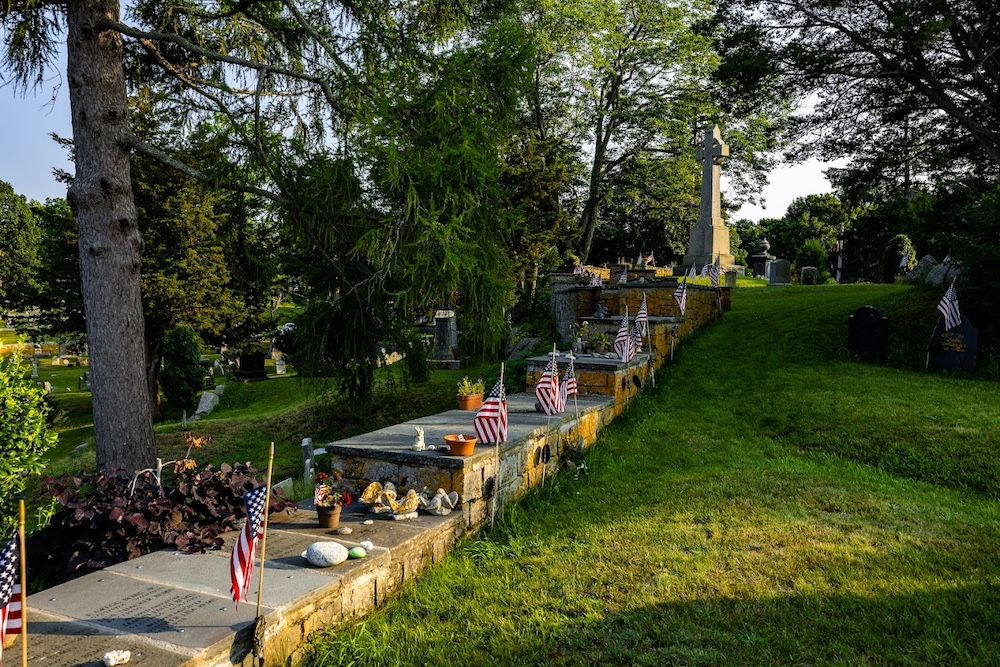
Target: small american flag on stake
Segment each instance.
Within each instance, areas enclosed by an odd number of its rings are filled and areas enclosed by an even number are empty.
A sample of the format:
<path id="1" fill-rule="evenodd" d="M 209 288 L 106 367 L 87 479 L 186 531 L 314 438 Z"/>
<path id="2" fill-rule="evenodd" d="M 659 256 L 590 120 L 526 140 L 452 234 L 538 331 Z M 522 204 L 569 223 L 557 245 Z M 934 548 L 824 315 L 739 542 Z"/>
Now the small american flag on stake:
<path id="1" fill-rule="evenodd" d="M 569 358 L 569 362 L 560 387 L 560 412 L 565 412 L 567 405 L 569 396 L 577 395 L 578 392 L 577 381 L 575 377 L 575 371 L 573 363 L 574 356 L 570 353 Z"/>
<path id="2" fill-rule="evenodd" d="M 643 298 L 639 309 L 635 318 L 635 326 L 642 336 L 648 335 L 648 311 L 646 294 L 643 292 Z"/>
<path id="3" fill-rule="evenodd" d="M 628 271 L 627 267 L 622 269 L 623 270 L 619 280 L 619 284 L 626 284 L 628 281 Z"/>
<path id="4" fill-rule="evenodd" d="M 709 276 L 711 283 L 712 288 L 718 288 L 719 284 L 720 272 L 720 258 L 717 258 L 715 262 L 710 266 L 709 272 Z"/>
<path id="5" fill-rule="evenodd" d="M 0 660 L 2 660 L 2 650 L 8 635 L 19 634 L 21 630 L 21 609 L 20 586 L 17 582 L 19 577 L 18 541 L 16 537 L 9 541 L 0 554 L 0 600 L 4 601 L 0 611 Z"/>
<path id="6" fill-rule="evenodd" d="M 637 326 L 631 330 L 630 340 L 628 361 L 631 361 L 642 349 L 642 338 Z"/>
<path id="7" fill-rule="evenodd" d="M 626 307 L 626 311 L 622 318 L 621 323 L 614 342 L 614 348 L 620 359 L 624 361 L 630 361 L 630 345 L 631 347 L 630 328 L 628 322 L 628 313 Z"/>
<path id="8" fill-rule="evenodd" d="M 249 590 L 250 582 L 258 540 L 263 536 L 263 525 L 267 492 L 267 487 L 263 486 L 252 491 L 245 493 L 243 497 L 246 509 L 246 521 L 233 550 L 230 567 L 231 579 L 231 593 L 236 606 L 245 597 Z"/>
<path id="9" fill-rule="evenodd" d="M 673 299 L 677 302 L 681 316 L 684 316 L 686 308 L 687 287 L 686 278 L 675 290 L 673 293 Z"/>
<path id="10" fill-rule="evenodd" d="M 535 387 L 535 393 L 536 399 L 544 414 L 551 416 L 561 412 L 560 405 L 559 380 L 555 349 L 550 355 L 546 368 Z"/>
<path id="11" fill-rule="evenodd" d="M 959 307 L 957 292 L 955 288 L 955 279 L 954 279 L 938 305 L 938 309 L 944 317 L 945 323 L 945 331 L 950 330 L 962 324 L 962 316 Z"/>
<path id="12" fill-rule="evenodd" d="M 705 264 L 702 268 L 700 272 L 699 277 L 704 278 L 708 276 L 709 269 L 710 265 L 709 264 Z"/>
<path id="13" fill-rule="evenodd" d="M 696 267 L 693 263 L 688 274 L 687 275 L 688 278 L 693 280 L 698 277 Z"/>
<path id="14" fill-rule="evenodd" d="M 476 437 L 481 443 L 496 444 L 507 442 L 507 406 L 505 389 L 502 376 L 494 386 L 474 418 L 473 426 Z"/>

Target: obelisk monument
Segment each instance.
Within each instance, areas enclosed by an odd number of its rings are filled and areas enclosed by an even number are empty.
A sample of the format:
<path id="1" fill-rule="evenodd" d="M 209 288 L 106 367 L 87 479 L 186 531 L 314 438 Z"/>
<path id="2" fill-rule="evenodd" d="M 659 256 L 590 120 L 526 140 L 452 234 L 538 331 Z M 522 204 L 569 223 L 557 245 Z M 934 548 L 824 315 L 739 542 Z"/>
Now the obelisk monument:
<path id="1" fill-rule="evenodd" d="M 712 263 L 719 259 L 723 269 L 734 265 L 734 260 L 730 252 L 729 233 L 721 214 L 721 196 L 720 192 L 721 164 L 729 155 L 729 147 L 722 139 L 718 125 L 705 125 L 703 145 L 698 148 L 697 156 L 702 165 L 702 179 L 700 212 L 698 222 L 691 230 L 687 252 L 682 260 L 685 266 L 695 265 L 699 270 L 703 265 Z"/>

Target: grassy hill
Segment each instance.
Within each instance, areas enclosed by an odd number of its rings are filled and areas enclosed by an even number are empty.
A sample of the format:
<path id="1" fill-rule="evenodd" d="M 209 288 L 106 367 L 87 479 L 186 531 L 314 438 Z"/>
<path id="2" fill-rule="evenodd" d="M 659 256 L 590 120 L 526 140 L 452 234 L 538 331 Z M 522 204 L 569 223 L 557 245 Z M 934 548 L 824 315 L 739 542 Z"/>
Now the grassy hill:
<path id="1" fill-rule="evenodd" d="M 906 362 L 933 325 L 933 297 L 898 285 L 741 290 L 734 295 L 734 311 L 681 349 L 676 364 L 660 373 L 657 389 L 634 402 L 629 412 L 604 433 L 588 458 L 589 472 L 577 481 L 567 474 L 511 510 L 491 534 L 470 541 L 395 600 L 358 625 L 316 639 L 312 665 L 458 664 L 579 665 L 995 664 L 1000 651 L 1000 469 L 998 384 L 853 363 L 846 353 L 846 317 L 856 307 L 870 302 L 905 315 L 893 318 L 894 353 Z"/>

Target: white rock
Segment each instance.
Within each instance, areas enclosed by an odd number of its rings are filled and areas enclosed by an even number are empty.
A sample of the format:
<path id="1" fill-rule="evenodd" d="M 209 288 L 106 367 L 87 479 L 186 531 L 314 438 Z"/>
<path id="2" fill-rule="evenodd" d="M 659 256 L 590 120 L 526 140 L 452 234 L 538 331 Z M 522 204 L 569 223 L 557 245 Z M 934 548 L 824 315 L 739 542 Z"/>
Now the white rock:
<path id="1" fill-rule="evenodd" d="M 354 529 L 344 526 L 346 527 L 341 527 L 337 530 L 338 534 L 344 535 L 348 535 L 352 533 Z"/>
<path id="2" fill-rule="evenodd" d="M 106 653 L 103 657 L 103 664 L 107 667 L 112 667 L 130 662 L 131 655 L 130 650 L 114 650 Z"/>
<path id="3" fill-rule="evenodd" d="M 374 523 L 375 522 L 371 519 L 369 519 L 362 522 L 363 525 L 373 525 Z"/>
<path id="4" fill-rule="evenodd" d="M 360 546 L 366 550 L 367 551 L 371 551 L 374 547 L 373 543 L 369 540 L 365 540 L 360 543 Z"/>
<path id="5" fill-rule="evenodd" d="M 303 554 L 303 557 L 311 564 L 318 567 L 330 567 L 341 563 L 347 560 L 348 556 L 348 549 L 339 543 L 332 541 L 324 541 L 311 544 Z"/>

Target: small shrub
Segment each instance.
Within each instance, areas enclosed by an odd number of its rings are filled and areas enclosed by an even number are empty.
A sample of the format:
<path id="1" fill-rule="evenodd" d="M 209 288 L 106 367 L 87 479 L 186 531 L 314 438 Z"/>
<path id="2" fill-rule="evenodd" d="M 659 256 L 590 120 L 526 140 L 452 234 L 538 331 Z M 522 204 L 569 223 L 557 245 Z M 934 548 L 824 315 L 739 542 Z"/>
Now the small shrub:
<path id="1" fill-rule="evenodd" d="M 261 486 L 249 464 L 223 465 L 218 468 L 209 465 L 201 471 L 176 467 L 172 488 L 159 488 L 152 473 L 143 473 L 134 481 L 129 478 L 96 473 L 46 482 L 58 505 L 49 526 L 32 537 L 31 553 L 36 554 L 35 567 L 43 568 L 51 577 L 67 579 L 170 546 L 188 554 L 222 547 L 221 533 L 234 529 L 236 521 L 245 517 L 243 494 Z M 281 511 L 295 505 L 272 495 L 270 513 Z"/>
<path id="2" fill-rule="evenodd" d="M 419 384 L 427 382 L 429 378 L 428 347 L 423 338 L 419 332 L 413 332 L 411 336 L 405 341 L 404 351 L 404 358 L 406 373 L 410 381 Z"/>
<path id="3" fill-rule="evenodd" d="M 28 476 L 39 474 L 43 468 L 43 458 L 46 452 L 56 444 L 56 434 L 49 431 L 47 419 L 50 411 L 43 392 L 27 376 L 18 356 L 0 357 L 0 540 L 6 539 L 16 528 L 16 501 L 24 491 Z"/>
<path id="4" fill-rule="evenodd" d="M 882 259 L 882 282 L 893 283 L 896 275 L 902 272 L 901 262 L 904 258 L 908 258 L 905 268 L 905 272 L 911 271 L 917 263 L 916 250 L 910 238 L 904 234 L 899 234 L 892 238 L 888 243 Z"/>
<path id="5" fill-rule="evenodd" d="M 484 392 L 485 385 L 483 379 L 479 378 L 475 381 L 471 381 L 467 376 L 457 383 L 457 394 L 460 396 L 471 396 L 485 393 Z"/>
<path id="6" fill-rule="evenodd" d="M 167 401 L 179 409 L 187 409 L 193 407 L 198 391 L 202 388 L 204 372 L 200 362 L 200 343 L 194 331 L 186 327 L 176 327 L 166 333 L 163 343 L 163 365 L 160 377 L 160 383 Z"/>

